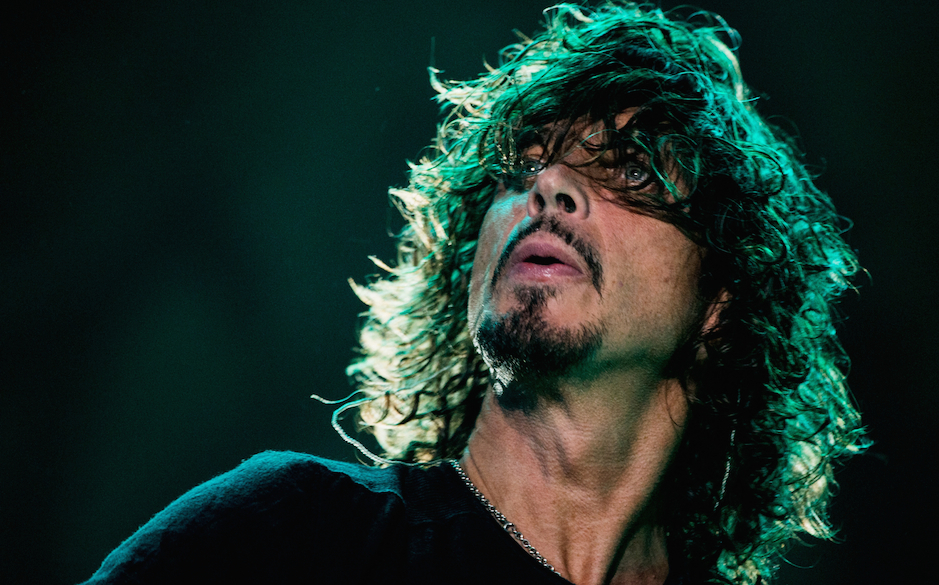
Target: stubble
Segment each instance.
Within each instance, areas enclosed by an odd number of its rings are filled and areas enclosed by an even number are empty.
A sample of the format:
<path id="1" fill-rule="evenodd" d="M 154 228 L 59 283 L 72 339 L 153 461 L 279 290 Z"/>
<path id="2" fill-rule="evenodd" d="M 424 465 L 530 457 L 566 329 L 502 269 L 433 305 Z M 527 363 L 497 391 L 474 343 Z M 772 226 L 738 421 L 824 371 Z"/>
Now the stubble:
<path id="1" fill-rule="evenodd" d="M 557 296 L 557 290 L 550 286 L 518 286 L 512 292 L 517 302 L 516 308 L 498 318 L 487 316 L 482 322 L 474 337 L 474 343 L 490 370 L 497 400 L 502 408 L 530 413 L 536 409 L 542 401 L 563 402 L 558 382 L 563 375 L 584 364 L 600 349 L 603 328 L 595 324 L 566 328 L 550 325 L 543 316 L 548 300 Z"/>

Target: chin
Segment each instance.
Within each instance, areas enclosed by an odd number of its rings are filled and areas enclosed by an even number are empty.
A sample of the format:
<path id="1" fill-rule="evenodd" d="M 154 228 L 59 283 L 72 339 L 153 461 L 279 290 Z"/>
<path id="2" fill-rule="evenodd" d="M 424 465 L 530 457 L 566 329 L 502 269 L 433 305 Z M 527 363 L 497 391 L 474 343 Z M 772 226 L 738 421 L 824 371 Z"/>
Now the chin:
<path id="1" fill-rule="evenodd" d="M 541 287 L 521 286 L 512 291 L 517 302 L 511 310 L 498 316 L 489 313 L 484 316 L 474 335 L 474 343 L 497 381 L 505 385 L 520 379 L 561 373 L 583 363 L 599 350 L 603 330 L 597 325 L 554 325 L 547 309 L 548 300 L 557 295 L 554 287 Z"/>

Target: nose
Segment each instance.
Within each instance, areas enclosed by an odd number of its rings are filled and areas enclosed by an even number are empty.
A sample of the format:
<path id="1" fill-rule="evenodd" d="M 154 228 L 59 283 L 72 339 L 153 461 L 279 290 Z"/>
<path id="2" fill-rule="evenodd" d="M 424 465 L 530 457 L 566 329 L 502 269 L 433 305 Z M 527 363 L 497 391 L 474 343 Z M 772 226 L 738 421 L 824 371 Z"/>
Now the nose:
<path id="1" fill-rule="evenodd" d="M 528 192 L 527 209 L 529 216 L 534 217 L 543 214 L 562 214 L 575 219 L 585 219 L 589 214 L 589 201 L 585 192 L 585 178 L 579 175 L 576 170 L 563 163 L 555 163 L 540 171 L 537 176 L 532 187 Z"/>

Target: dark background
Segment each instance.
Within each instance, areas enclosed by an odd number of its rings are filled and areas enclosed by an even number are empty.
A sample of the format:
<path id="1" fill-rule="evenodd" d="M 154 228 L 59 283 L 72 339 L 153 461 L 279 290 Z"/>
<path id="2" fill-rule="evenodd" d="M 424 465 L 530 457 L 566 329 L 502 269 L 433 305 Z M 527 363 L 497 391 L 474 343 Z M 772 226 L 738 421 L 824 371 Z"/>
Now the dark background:
<path id="1" fill-rule="evenodd" d="M 2 10 L 2 165 L 0 169 L 0 458 L 0 579 L 5 583 L 72 583 L 89 577 L 109 550 L 182 492 L 264 449 L 293 449 L 351 461 L 356 456 L 328 427 L 330 409 L 308 399 L 313 391 L 336 399 L 351 390 L 342 371 L 352 355 L 359 304 L 346 283 L 376 271 L 365 256 L 393 257 L 388 231 L 401 225 L 386 201 L 387 186 L 404 184 L 406 167 L 433 135 L 437 115 L 425 69 L 432 62 L 450 78 L 470 78 L 514 38 L 510 30 L 535 31 L 543 1 L 416 2 L 170 2 L 87 2 L 64 6 L 43 2 Z M 935 295 L 937 282 L 936 113 L 939 3 L 864 0 L 748 2 L 713 1 L 703 6 L 720 13 L 744 35 L 739 55 L 748 81 L 763 94 L 762 111 L 796 123 L 812 163 L 825 170 L 819 181 L 856 225 L 847 235 L 871 275 L 845 304 L 844 342 L 854 359 L 851 383 L 877 445 L 844 468 L 833 514 L 842 542 L 796 547 L 790 558 L 811 571 L 785 566 L 781 582 L 810 584 L 903 583 L 924 567 L 935 539 L 920 534 L 934 527 L 935 422 L 939 414 Z"/>

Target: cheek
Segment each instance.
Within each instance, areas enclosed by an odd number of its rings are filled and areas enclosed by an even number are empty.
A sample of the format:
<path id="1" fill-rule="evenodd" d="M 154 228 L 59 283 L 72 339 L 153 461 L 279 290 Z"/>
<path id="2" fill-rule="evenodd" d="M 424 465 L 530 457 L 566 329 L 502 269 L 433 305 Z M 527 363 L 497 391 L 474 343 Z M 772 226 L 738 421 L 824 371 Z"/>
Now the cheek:
<path id="1" fill-rule="evenodd" d="M 493 270 L 498 258 L 499 248 L 498 211 L 493 205 L 487 213 L 482 224 L 478 238 L 470 284 L 468 314 L 471 329 L 474 329 L 473 325 L 478 322 L 479 315 L 481 311 L 482 298 L 485 293 L 486 285 L 491 279 Z"/>
<path id="2" fill-rule="evenodd" d="M 498 197 L 487 212 L 480 229 L 471 277 L 469 296 L 468 316 L 471 329 L 476 324 L 483 309 L 484 299 L 489 293 L 488 289 L 498 260 L 516 221 L 519 209 L 524 213 L 524 206 L 516 205 L 512 197 Z"/>
<path id="3" fill-rule="evenodd" d="M 659 294 L 661 294 L 661 303 L 659 310 L 663 317 L 673 322 L 678 329 L 685 330 L 696 323 L 702 311 L 702 306 L 698 289 L 700 270 L 700 253 L 696 246 L 685 240 L 673 242 L 674 252 L 662 258 L 659 275 Z"/>
<path id="4" fill-rule="evenodd" d="M 487 264 L 486 260 L 487 252 L 486 243 L 481 234 L 478 242 L 471 275 L 468 302 L 468 319 L 471 331 L 475 331 L 475 326 L 478 322 L 481 309 L 483 289 L 483 284 L 486 280 Z"/>
<path id="5" fill-rule="evenodd" d="M 610 303 L 620 302 L 633 310 L 623 311 L 623 317 L 637 313 L 660 326 L 684 328 L 687 322 L 695 320 L 700 310 L 700 301 L 698 293 L 698 278 L 700 271 L 700 255 L 699 248 L 674 227 L 650 218 L 640 218 L 627 228 L 616 233 L 630 234 L 615 242 L 615 252 L 609 254 L 619 266 L 610 272 L 615 272 L 617 277 L 611 280 Z"/>

